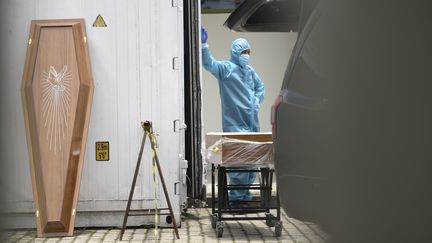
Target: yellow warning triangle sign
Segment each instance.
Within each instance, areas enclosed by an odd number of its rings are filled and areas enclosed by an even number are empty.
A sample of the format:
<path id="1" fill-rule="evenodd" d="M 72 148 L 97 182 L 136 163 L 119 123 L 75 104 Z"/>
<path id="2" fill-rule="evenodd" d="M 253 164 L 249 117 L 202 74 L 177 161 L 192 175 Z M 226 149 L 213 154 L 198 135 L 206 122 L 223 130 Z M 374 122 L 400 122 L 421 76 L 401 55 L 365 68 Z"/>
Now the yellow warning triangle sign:
<path id="1" fill-rule="evenodd" d="M 102 14 L 99 14 L 93 24 L 93 27 L 107 27 L 107 25 L 105 21 L 101 15 Z"/>

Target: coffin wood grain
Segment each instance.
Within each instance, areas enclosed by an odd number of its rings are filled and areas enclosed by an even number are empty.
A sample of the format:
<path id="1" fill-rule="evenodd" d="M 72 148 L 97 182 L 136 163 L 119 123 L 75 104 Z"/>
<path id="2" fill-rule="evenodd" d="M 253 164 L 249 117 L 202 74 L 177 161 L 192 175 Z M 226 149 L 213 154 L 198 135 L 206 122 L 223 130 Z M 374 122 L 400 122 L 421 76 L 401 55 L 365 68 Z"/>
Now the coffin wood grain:
<path id="1" fill-rule="evenodd" d="M 38 20 L 31 23 L 27 53 L 21 89 L 30 165 L 38 237 L 61 236 L 73 236 L 73 231 L 82 170 L 89 123 L 93 92 L 93 82 L 89 54 L 86 39 L 84 19 L 70 19 L 68 20 Z M 57 83 L 57 74 L 62 83 Z M 54 76 L 56 81 L 51 81 Z"/>

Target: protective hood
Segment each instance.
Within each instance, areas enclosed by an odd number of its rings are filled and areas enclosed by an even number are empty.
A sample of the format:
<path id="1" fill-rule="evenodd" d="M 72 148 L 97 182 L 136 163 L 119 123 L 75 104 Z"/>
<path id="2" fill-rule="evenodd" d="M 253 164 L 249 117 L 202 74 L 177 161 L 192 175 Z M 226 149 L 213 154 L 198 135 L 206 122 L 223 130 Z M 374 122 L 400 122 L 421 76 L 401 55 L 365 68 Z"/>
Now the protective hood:
<path id="1" fill-rule="evenodd" d="M 247 49 L 251 49 L 250 45 L 247 41 L 247 40 L 242 38 L 238 38 L 232 42 L 231 53 L 231 61 L 240 66 L 239 59 L 241 52 Z"/>

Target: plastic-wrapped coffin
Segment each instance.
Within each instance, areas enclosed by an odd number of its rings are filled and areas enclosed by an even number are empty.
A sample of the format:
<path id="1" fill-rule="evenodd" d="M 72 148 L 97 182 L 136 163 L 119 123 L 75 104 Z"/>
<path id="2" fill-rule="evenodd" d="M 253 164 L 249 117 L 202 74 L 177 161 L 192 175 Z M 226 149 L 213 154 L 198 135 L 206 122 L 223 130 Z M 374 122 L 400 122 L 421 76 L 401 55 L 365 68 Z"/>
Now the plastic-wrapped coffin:
<path id="1" fill-rule="evenodd" d="M 44 20 L 32 21 L 22 84 L 22 94 L 31 172 L 38 237 L 57 236 L 71 236 L 73 232 L 77 203 L 91 108 L 93 91 L 93 84 L 90 61 L 88 53 L 84 20 L 78 19 L 71 20 Z"/>
<path id="2" fill-rule="evenodd" d="M 261 167 L 273 167 L 273 146 L 271 133 L 208 133 L 206 136 L 206 160 L 211 163 L 229 167 L 233 166 L 236 167 L 248 166 Z"/>

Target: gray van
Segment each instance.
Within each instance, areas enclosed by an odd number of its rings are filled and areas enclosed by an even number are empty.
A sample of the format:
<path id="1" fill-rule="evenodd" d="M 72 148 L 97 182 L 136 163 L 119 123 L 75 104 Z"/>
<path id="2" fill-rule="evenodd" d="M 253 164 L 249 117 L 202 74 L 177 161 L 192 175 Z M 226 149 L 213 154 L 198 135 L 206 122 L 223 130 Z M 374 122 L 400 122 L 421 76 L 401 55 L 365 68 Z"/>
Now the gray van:
<path id="1" fill-rule="evenodd" d="M 279 96 L 275 100 L 272 112 L 276 175 L 282 205 L 289 217 L 320 223 L 330 234 L 333 242 L 431 242 L 430 232 L 432 213 L 432 176 L 431 150 L 432 144 L 432 97 L 430 93 L 432 89 L 430 61 L 432 54 L 432 34 L 430 8 L 426 2 L 350 0 L 322 0 L 318 2 L 279 0 L 268 1 L 246 0 L 232 15 L 243 13 L 243 17 L 234 18 L 226 26 L 238 31 L 298 31 L 299 35 L 288 64 Z M 285 16 L 286 23 L 281 23 L 279 16 Z M 249 4 L 250 9 L 239 9 Z M 293 19 L 288 18 L 293 13 L 297 13 Z"/>

